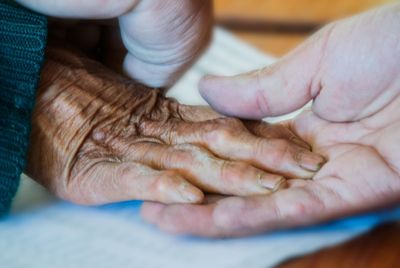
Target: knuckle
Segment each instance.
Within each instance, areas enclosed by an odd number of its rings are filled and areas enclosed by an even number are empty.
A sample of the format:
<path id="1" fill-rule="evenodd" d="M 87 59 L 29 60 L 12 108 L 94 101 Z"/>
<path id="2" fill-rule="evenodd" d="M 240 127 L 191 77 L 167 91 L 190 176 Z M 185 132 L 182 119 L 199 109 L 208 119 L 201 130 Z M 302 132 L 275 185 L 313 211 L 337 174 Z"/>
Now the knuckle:
<path id="1" fill-rule="evenodd" d="M 166 175 L 163 176 L 156 179 L 153 185 L 153 188 L 156 193 L 165 193 L 167 190 L 169 181 L 168 183 L 168 179 L 169 180 L 167 176 L 166 178 Z"/>
<path id="2" fill-rule="evenodd" d="M 180 144 L 175 146 L 175 149 L 180 150 L 184 152 L 196 154 L 205 153 L 206 151 L 206 150 L 199 146 L 193 144 L 189 144 L 187 143 L 185 144 Z"/>
<path id="3" fill-rule="evenodd" d="M 207 129 L 206 131 L 207 141 L 213 143 L 217 143 L 217 144 L 221 143 L 225 143 L 226 141 L 231 140 L 235 137 L 237 136 L 238 131 L 240 131 L 240 129 L 230 124 L 226 124 L 215 122 L 213 122 Z"/>
<path id="4" fill-rule="evenodd" d="M 276 167 L 280 167 L 283 163 L 284 161 L 287 157 L 290 151 L 290 145 L 288 141 L 281 139 L 277 139 L 272 141 L 271 140 L 272 147 L 268 145 L 268 149 L 266 149 L 267 155 L 269 156 L 269 160 L 272 166 Z M 260 150 L 264 149 L 265 151 L 265 145 L 263 146 L 259 146 Z"/>
<path id="5" fill-rule="evenodd" d="M 168 170 L 161 172 L 153 184 L 153 189 L 158 193 L 165 193 L 173 186 L 178 184 L 178 180 L 177 175 L 174 171 Z"/>
<path id="6" fill-rule="evenodd" d="M 217 141 L 221 142 L 232 139 L 234 135 L 234 130 L 232 128 L 228 127 L 224 127 L 217 129 L 214 134 Z"/>
<path id="7" fill-rule="evenodd" d="M 247 207 L 246 202 L 242 198 L 236 197 L 232 197 L 227 200 L 219 202 L 213 211 L 212 216 L 213 221 L 215 226 L 223 230 L 241 228 L 244 224 L 242 221 L 242 216 L 246 211 Z M 231 209 L 226 210 L 227 206 L 236 208 L 233 214 Z"/>
<path id="8" fill-rule="evenodd" d="M 292 219 L 301 223 L 301 222 L 306 221 L 313 217 L 313 215 L 320 215 L 328 210 L 324 203 L 315 192 L 307 189 L 298 189 L 298 195 L 302 197 L 298 202 L 294 202 L 287 204 L 281 206 L 281 215 L 283 220 L 290 220 Z"/>
<path id="9" fill-rule="evenodd" d="M 194 159 L 194 158 L 191 152 L 185 151 L 178 151 L 180 152 L 175 152 L 171 158 L 170 157 L 171 165 L 177 166 L 176 165 L 180 163 L 184 164 L 192 163 Z"/>
<path id="10" fill-rule="evenodd" d="M 163 153 L 162 158 L 161 157 L 163 163 L 167 166 L 172 167 L 179 167 L 182 165 L 180 164 L 187 165 L 188 163 L 192 163 L 194 159 L 193 152 L 188 149 L 192 146 L 184 145 L 177 145 L 172 148 L 173 149 L 167 151 Z"/>
<path id="11" fill-rule="evenodd" d="M 176 145 L 176 149 L 181 150 L 181 157 L 183 157 L 186 162 L 191 162 L 195 160 L 199 160 L 199 159 L 203 161 L 208 158 L 212 155 L 204 148 L 203 147 L 192 144 L 181 144 L 177 146 Z"/>
<path id="12" fill-rule="evenodd" d="M 221 160 L 220 165 L 220 176 L 221 180 L 225 181 L 244 180 L 247 176 L 251 172 L 254 170 L 249 164 L 242 162 L 234 162 L 226 160 Z M 231 187 L 235 187 L 232 183 Z"/>
<path id="13" fill-rule="evenodd" d="M 250 165 L 244 162 L 234 162 L 234 169 L 233 174 L 237 176 L 236 177 L 244 179 L 250 172 L 254 171 L 254 168 Z"/>
<path id="14" fill-rule="evenodd" d="M 212 120 L 210 120 L 207 122 L 205 127 L 207 131 L 209 131 L 221 129 L 225 128 L 230 129 L 245 129 L 245 127 L 243 123 L 240 119 L 229 117 L 225 117 L 223 118 L 219 118 Z"/>

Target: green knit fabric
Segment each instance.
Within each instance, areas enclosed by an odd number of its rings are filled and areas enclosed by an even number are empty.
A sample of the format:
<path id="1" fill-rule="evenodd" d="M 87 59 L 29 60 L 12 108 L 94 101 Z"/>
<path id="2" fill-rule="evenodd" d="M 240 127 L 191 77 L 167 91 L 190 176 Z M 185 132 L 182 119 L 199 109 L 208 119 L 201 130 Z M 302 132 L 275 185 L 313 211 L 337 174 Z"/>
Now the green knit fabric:
<path id="1" fill-rule="evenodd" d="M 0 0 L 0 216 L 9 210 L 12 199 L 17 190 L 20 176 L 24 169 L 26 161 L 26 156 L 29 140 L 31 115 L 34 104 L 36 89 L 45 52 L 47 32 L 47 22 L 46 17 L 35 13 L 19 6 L 13 0 Z"/>

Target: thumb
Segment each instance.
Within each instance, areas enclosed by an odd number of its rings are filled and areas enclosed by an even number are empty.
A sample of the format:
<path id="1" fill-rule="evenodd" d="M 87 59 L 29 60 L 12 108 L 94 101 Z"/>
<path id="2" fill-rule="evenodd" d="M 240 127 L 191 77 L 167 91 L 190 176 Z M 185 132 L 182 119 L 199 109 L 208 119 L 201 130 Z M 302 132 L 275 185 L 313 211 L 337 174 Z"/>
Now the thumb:
<path id="1" fill-rule="evenodd" d="M 16 2 L 22 5 L 37 12 L 51 16 L 62 18 L 102 19 L 114 18 L 126 13 L 134 8 L 140 0 L 127 0 L 123 1 L 103 0 L 88 0 L 84 1 L 78 0 L 56 0 L 58 1 L 50 0 L 16 0 Z"/>
<path id="2" fill-rule="evenodd" d="M 149 0 L 145 1 L 141 1 L 133 11 L 119 18 L 122 39 L 125 46 L 129 52 L 124 61 L 123 67 L 126 74 L 138 81 L 152 87 L 170 87 L 186 71 L 204 50 L 207 46 L 211 37 L 212 31 L 212 2 L 209 0 Z"/>
<path id="3" fill-rule="evenodd" d="M 259 70 L 231 77 L 211 76 L 207 76 L 202 79 L 199 84 L 200 93 L 207 102 L 218 112 L 232 116 L 251 119 L 259 119 L 268 116 L 277 116 L 292 112 L 300 108 L 316 96 L 318 95 L 320 88 L 318 73 L 320 62 L 322 61 L 324 49 L 329 29 L 325 28 L 299 47 L 276 63 Z"/>

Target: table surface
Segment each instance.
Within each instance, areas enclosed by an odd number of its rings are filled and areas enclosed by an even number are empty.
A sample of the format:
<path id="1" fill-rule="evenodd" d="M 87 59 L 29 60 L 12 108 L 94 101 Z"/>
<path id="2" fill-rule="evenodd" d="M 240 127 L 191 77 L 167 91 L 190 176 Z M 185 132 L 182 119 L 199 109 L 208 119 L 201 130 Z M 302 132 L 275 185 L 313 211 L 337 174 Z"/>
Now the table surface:
<path id="1" fill-rule="evenodd" d="M 355 14 L 389 2 L 395 2 L 391 0 L 280 0 L 214 0 L 216 19 L 218 24 L 232 31 L 240 38 L 252 44 L 261 50 L 276 56 L 282 56 L 302 42 L 318 28 L 331 21 Z M 280 268 L 309 268 L 318 267 L 331 268 L 377 267 L 381 268 L 400 267 L 400 223 L 392 223 L 381 226 L 365 235 L 342 245 L 320 251 L 311 255 L 291 260 L 281 265 Z"/>

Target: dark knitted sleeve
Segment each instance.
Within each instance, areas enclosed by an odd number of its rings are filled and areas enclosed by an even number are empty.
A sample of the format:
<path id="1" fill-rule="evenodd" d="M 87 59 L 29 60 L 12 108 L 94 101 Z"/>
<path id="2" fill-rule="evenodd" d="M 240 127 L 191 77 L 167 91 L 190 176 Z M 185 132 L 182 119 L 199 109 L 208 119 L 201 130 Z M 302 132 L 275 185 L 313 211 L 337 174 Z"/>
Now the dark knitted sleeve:
<path id="1" fill-rule="evenodd" d="M 17 5 L 14 1 L 4 0 L 0 0 L 0 215 L 8 211 L 13 197 L 15 195 L 19 182 L 20 176 L 24 169 L 26 160 L 25 161 L 29 140 L 31 115 L 35 98 L 36 88 L 40 75 L 41 66 L 43 61 L 46 43 L 47 29 L 47 22 L 46 17 L 27 10 Z"/>

